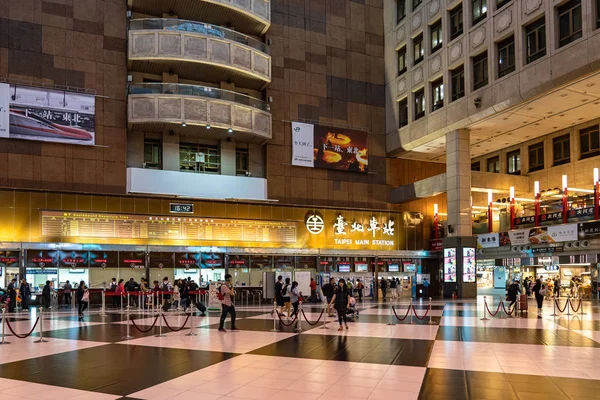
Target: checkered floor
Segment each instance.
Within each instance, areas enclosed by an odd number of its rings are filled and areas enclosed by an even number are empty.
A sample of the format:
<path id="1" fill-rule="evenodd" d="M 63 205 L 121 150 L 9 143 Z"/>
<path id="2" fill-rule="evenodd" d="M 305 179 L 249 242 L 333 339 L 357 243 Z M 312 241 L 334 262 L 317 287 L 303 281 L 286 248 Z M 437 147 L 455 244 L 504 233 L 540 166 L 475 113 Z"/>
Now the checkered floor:
<path id="1" fill-rule="evenodd" d="M 218 333 L 218 312 L 192 318 L 194 336 L 188 336 L 189 327 L 173 333 L 165 326 L 150 327 L 156 318 L 149 312 L 131 311 L 136 324 L 144 333 L 129 324 L 130 340 L 125 339 L 128 324 L 125 316 L 115 312 L 103 317 L 96 311 L 87 314 L 82 322 L 69 310 L 44 315 L 44 333 L 47 343 L 35 343 L 39 338 L 38 327 L 31 337 L 22 340 L 12 335 L 6 326 L 8 344 L 0 346 L 0 399 L 140 399 L 214 400 L 219 399 L 263 400 L 296 397 L 304 400 L 441 399 L 600 399 L 600 305 L 595 301 L 583 303 L 583 314 L 553 316 L 552 302 L 546 301 L 543 318 L 536 318 L 533 299 L 529 305 L 531 312 L 521 317 L 483 321 L 483 302 L 481 298 L 473 301 L 434 302 L 429 315 L 422 322 L 413 315 L 400 323 L 392 313 L 392 303 L 399 318 L 405 315 L 408 305 L 406 301 L 380 303 L 366 302 L 359 306 L 359 319 L 349 323 L 350 329 L 339 333 L 335 318 L 314 325 L 321 315 L 322 307 L 305 305 L 304 310 L 309 321 L 302 321 L 302 333 L 295 332 L 293 328 L 274 323 L 268 307 L 238 307 L 238 332 Z M 37 316 L 34 312 L 7 316 L 7 321 L 16 333 L 29 332 Z M 166 321 L 173 328 L 182 326 L 187 316 L 170 312 Z M 427 304 L 415 303 L 418 316 L 425 314 Z M 156 336 L 162 330 L 166 337 Z"/>

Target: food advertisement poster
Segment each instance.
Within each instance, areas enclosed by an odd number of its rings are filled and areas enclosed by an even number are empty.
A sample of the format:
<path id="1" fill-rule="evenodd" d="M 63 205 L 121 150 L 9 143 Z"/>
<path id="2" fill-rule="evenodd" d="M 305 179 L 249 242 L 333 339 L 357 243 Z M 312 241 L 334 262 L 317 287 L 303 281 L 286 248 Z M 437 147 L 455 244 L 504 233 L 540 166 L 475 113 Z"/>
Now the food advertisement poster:
<path id="1" fill-rule="evenodd" d="M 578 233 L 577 224 L 568 224 L 562 225 L 515 230 L 508 232 L 511 245 L 542 244 L 562 242 L 578 240 Z"/>
<path id="2" fill-rule="evenodd" d="M 30 87 L 0 84 L 0 137 L 5 138 L 87 145 L 95 145 L 95 96 L 71 92 Z M 7 120 L 9 125 L 7 130 Z"/>
<path id="3" fill-rule="evenodd" d="M 368 167 L 367 132 L 293 122 L 292 127 L 293 150 L 292 159 L 292 165 L 339 170 L 345 171 L 367 173 Z"/>
<path id="4" fill-rule="evenodd" d="M 475 248 L 469 248 L 465 247 L 463 250 L 463 282 L 468 283 L 474 283 L 476 280 L 476 269 L 475 252 Z"/>
<path id="5" fill-rule="evenodd" d="M 444 248 L 444 282 L 457 282 L 456 275 L 457 268 L 456 261 L 456 248 Z"/>

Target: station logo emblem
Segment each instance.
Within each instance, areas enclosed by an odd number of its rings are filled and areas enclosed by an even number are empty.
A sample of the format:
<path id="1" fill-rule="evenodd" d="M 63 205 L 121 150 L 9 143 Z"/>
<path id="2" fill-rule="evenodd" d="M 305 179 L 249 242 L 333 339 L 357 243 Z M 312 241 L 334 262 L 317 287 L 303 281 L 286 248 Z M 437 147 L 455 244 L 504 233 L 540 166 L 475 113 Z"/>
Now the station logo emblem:
<path id="1" fill-rule="evenodd" d="M 306 219 L 305 222 L 306 229 L 312 234 L 320 234 L 323 230 L 325 225 L 324 222 L 323 218 L 319 215 L 315 214 L 309 214 Z"/>

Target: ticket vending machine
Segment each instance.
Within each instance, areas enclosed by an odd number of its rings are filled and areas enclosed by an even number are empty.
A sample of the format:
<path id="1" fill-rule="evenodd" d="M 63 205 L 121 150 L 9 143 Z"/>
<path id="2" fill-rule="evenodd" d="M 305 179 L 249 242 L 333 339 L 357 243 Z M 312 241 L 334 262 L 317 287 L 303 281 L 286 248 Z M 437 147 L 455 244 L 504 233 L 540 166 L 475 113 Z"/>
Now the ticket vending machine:
<path id="1" fill-rule="evenodd" d="M 459 298 L 475 298 L 477 294 L 476 271 L 476 252 L 477 242 L 475 237 L 450 237 L 443 240 L 443 257 L 444 255 L 443 270 L 444 286 L 443 294 L 446 299 L 455 296 Z"/>

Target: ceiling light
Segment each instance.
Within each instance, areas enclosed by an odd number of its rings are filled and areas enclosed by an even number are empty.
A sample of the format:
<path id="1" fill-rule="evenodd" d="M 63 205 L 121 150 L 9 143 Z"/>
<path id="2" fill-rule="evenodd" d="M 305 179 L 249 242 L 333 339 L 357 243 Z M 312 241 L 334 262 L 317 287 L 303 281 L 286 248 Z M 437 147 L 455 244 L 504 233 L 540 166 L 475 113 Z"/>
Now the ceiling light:
<path id="1" fill-rule="evenodd" d="M 186 121 L 182 122 L 181 126 L 184 127 L 186 127 L 186 122 L 184 122 Z"/>
<path id="2" fill-rule="evenodd" d="M 206 129 L 211 129 L 211 126 L 210 125 L 206 125 Z"/>
<path id="3" fill-rule="evenodd" d="M 231 128 L 229 128 L 228 131 L 228 133 L 233 133 L 233 129 Z"/>

